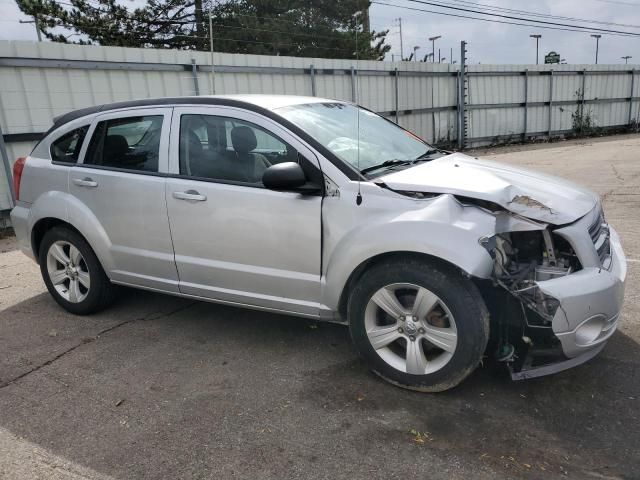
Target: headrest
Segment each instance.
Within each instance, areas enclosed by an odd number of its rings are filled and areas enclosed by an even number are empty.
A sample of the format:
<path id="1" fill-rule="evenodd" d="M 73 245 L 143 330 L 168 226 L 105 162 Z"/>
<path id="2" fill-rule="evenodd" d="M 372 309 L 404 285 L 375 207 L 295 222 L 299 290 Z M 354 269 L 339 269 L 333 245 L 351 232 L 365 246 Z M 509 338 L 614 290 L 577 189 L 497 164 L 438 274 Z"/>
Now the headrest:
<path id="1" fill-rule="evenodd" d="M 128 151 L 129 147 L 128 143 L 125 137 L 121 135 L 108 135 L 105 140 L 104 147 L 105 151 L 111 156 L 124 154 Z"/>
<path id="2" fill-rule="evenodd" d="M 233 128 L 231 132 L 231 139 L 234 150 L 239 154 L 246 154 L 254 150 L 257 146 L 257 140 L 253 129 L 247 126 L 239 126 Z"/>

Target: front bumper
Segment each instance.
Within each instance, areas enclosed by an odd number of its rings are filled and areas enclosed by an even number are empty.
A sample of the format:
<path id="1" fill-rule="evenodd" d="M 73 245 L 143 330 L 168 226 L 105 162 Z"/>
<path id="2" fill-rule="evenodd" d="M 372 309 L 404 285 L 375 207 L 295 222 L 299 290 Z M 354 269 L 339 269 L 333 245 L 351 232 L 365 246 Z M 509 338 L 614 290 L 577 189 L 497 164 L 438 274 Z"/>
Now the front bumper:
<path id="1" fill-rule="evenodd" d="M 607 341 L 615 332 L 623 303 L 627 265 L 617 232 L 605 223 L 599 207 L 572 225 L 555 230 L 554 234 L 562 237 L 571 245 L 582 265 L 582 269 L 568 275 L 536 283 L 542 293 L 559 302 L 551 323 L 552 334 L 558 341 L 558 346 L 550 348 L 538 348 L 534 345 L 529 349 L 521 364 L 511 366 L 511 377 L 516 380 L 541 376 L 568 369 L 585 362 L 597 355 L 604 347 Z"/>
<path id="2" fill-rule="evenodd" d="M 557 299 L 560 303 L 552 322 L 552 328 L 555 335 L 560 341 L 564 355 L 569 358 L 584 356 L 605 343 L 615 331 L 623 302 L 627 265 L 619 237 L 614 229 L 609 227 L 610 253 L 602 266 L 590 266 L 570 275 L 538 283 L 540 290 L 547 295 Z"/>

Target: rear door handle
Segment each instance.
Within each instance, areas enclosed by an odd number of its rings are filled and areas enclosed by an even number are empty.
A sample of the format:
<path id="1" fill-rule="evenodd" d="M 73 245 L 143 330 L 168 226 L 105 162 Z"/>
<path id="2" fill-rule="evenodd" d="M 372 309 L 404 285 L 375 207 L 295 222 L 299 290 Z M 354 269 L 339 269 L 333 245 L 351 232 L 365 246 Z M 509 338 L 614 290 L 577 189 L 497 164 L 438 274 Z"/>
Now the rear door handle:
<path id="1" fill-rule="evenodd" d="M 173 197 L 179 200 L 191 201 L 196 202 L 206 201 L 207 197 L 201 194 L 195 190 L 188 190 L 184 192 L 173 192 Z"/>
<path id="2" fill-rule="evenodd" d="M 86 177 L 82 179 L 76 178 L 72 180 L 75 185 L 83 187 L 94 188 L 98 186 L 98 182 L 94 181 L 91 177 Z"/>

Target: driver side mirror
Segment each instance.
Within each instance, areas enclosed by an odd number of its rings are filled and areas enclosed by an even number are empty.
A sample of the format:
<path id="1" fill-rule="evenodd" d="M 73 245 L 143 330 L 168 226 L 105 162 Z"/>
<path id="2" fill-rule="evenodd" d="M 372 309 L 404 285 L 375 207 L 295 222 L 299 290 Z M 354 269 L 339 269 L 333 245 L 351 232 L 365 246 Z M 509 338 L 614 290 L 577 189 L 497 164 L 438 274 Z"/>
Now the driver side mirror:
<path id="1" fill-rule="evenodd" d="M 269 167 L 264 171 L 262 179 L 263 185 L 268 189 L 279 191 L 291 191 L 306 194 L 310 194 L 317 193 L 321 190 L 318 186 L 308 183 L 304 172 L 301 166 L 295 162 L 283 162 Z"/>

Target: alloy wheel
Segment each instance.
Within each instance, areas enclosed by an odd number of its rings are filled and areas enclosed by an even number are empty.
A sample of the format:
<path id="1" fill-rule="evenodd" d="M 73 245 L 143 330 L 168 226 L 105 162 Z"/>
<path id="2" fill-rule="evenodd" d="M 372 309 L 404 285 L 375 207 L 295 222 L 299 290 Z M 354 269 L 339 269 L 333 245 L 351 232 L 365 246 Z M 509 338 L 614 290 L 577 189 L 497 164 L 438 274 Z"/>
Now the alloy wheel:
<path id="1" fill-rule="evenodd" d="M 47 263 L 47 271 L 52 284 L 59 295 L 65 300 L 72 303 L 79 303 L 86 299 L 91 286 L 90 273 L 86 262 L 78 248 L 69 242 L 64 240 L 60 240 L 53 243 L 48 250 L 46 259 Z"/>
<path id="2" fill-rule="evenodd" d="M 394 283 L 381 288 L 370 298 L 365 311 L 365 328 L 370 344 L 379 356 L 388 364 L 398 370 L 409 374 L 422 375 L 433 373 L 444 367 L 454 355 L 457 346 L 458 336 L 454 317 L 443 301 L 427 288 L 408 283 Z"/>

